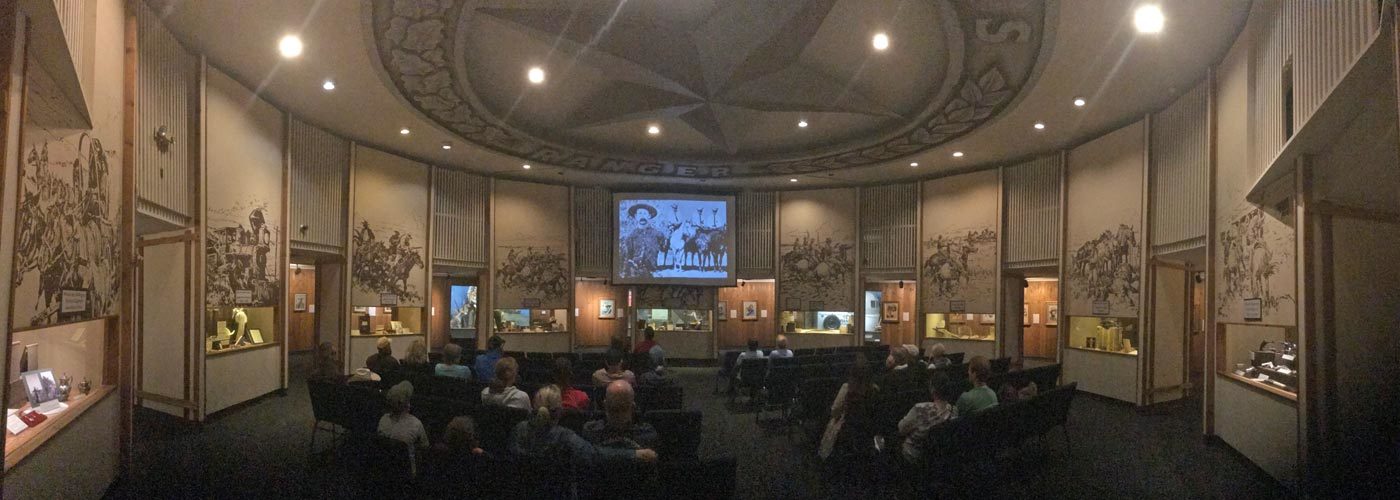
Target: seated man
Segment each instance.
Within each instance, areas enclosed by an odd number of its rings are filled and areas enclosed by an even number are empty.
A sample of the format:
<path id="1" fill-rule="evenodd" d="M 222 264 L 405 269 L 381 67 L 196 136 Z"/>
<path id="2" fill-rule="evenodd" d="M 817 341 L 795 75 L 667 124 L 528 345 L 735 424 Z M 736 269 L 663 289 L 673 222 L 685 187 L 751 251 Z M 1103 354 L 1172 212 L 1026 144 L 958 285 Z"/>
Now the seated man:
<path id="1" fill-rule="evenodd" d="M 788 347 L 788 339 L 783 335 L 779 335 L 777 338 L 777 348 L 769 353 L 769 357 L 774 358 L 791 358 L 794 354 Z"/>
<path id="2" fill-rule="evenodd" d="M 492 335 L 487 342 L 488 350 L 475 358 L 474 371 L 476 379 L 483 382 L 489 382 L 495 379 L 494 372 L 496 364 L 504 355 L 502 350 L 505 342 L 504 339 L 497 335 Z"/>
<path id="3" fill-rule="evenodd" d="M 377 374 L 385 374 L 391 371 L 397 370 L 400 366 L 400 362 L 393 356 L 392 349 L 392 344 L 389 338 L 385 337 L 380 337 L 376 343 L 376 353 L 370 356 L 366 359 L 365 366 L 371 371 Z"/>
<path id="4" fill-rule="evenodd" d="M 634 449 L 654 449 L 658 441 L 658 436 L 652 425 L 642 422 L 635 422 L 635 393 L 631 384 L 618 380 L 607 385 L 604 402 L 605 419 L 588 422 L 583 429 L 584 438 L 592 444 L 602 447 Z"/>
<path id="5" fill-rule="evenodd" d="M 470 368 L 461 364 L 462 349 L 460 345 L 449 343 L 443 347 L 443 362 L 436 364 L 434 371 L 435 375 L 470 380 L 471 376 Z"/>
<path id="6" fill-rule="evenodd" d="M 967 416 L 997 405 L 998 401 L 996 392 L 987 386 L 987 381 L 991 374 L 989 362 L 984 356 L 974 356 L 968 363 L 968 380 L 973 384 L 973 388 L 962 394 L 956 402 L 958 416 Z"/>
<path id="7" fill-rule="evenodd" d="M 623 360 L 623 355 L 621 351 L 611 349 L 606 353 L 605 362 L 605 367 L 601 368 L 594 372 L 592 379 L 595 386 L 600 387 L 604 387 L 617 380 L 622 380 L 632 384 L 636 384 L 636 378 L 634 373 L 630 370 L 626 370 L 622 368 Z"/>

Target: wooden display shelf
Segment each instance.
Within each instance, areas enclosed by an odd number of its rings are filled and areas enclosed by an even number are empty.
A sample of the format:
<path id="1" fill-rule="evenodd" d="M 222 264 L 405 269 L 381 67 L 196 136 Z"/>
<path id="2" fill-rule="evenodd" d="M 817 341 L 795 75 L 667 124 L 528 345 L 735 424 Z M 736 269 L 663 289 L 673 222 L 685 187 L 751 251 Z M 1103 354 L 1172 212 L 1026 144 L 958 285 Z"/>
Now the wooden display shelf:
<path id="1" fill-rule="evenodd" d="M 62 412 L 51 416 L 37 426 L 30 428 L 18 435 L 7 435 L 5 441 L 5 470 L 11 469 L 89 409 L 115 391 L 115 386 L 108 385 L 94 388 L 90 394 L 73 396 L 67 403 L 68 408 Z M 19 411 L 27 411 L 30 405 L 26 404 Z"/>
<path id="2" fill-rule="evenodd" d="M 1085 352 L 1108 354 L 1135 358 L 1139 356 L 1139 354 L 1133 353 L 1133 354 L 1111 351 L 1071 346 L 1067 346 L 1065 348 Z"/>
<path id="3" fill-rule="evenodd" d="M 206 356 L 215 356 L 248 351 L 279 345 L 281 342 L 266 342 L 259 344 L 252 344 L 226 348 L 217 350 L 210 350 L 206 349 Z"/>
<path id="4" fill-rule="evenodd" d="M 1297 401 L 1297 394 L 1276 387 L 1271 384 L 1264 383 L 1236 374 L 1232 371 L 1220 371 L 1219 374 L 1227 378 L 1232 379 L 1252 388 L 1284 399 L 1296 405 Z"/>

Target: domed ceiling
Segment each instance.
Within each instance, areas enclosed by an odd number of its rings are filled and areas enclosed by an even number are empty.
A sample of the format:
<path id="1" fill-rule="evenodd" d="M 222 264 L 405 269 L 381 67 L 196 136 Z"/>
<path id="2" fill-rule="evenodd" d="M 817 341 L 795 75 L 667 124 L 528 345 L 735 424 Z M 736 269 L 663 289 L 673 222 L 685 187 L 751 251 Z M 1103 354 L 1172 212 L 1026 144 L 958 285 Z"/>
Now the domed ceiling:
<path id="1" fill-rule="evenodd" d="M 396 0 L 367 3 L 372 42 L 380 67 L 401 98 L 428 119 L 472 143 L 522 159 L 586 171 L 677 177 L 724 178 L 819 172 L 863 166 L 902 158 L 953 140 L 998 117 L 1032 83 L 1050 38 L 1045 1 L 784 0 L 644 1 L 563 0 L 559 1 Z M 872 49 L 872 33 L 889 33 L 889 50 Z M 528 69 L 541 68 L 547 77 L 539 86 L 526 83 Z"/>

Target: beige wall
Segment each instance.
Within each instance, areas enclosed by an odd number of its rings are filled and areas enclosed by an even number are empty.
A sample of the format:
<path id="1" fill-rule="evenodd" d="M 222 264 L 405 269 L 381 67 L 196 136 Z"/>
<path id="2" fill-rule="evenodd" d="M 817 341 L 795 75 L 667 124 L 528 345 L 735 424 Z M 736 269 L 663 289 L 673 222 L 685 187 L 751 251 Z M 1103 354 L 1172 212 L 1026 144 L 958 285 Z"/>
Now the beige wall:
<path id="1" fill-rule="evenodd" d="M 539 301 L 541 308 L 556 309 L 572 308 L 570 297 L 572 282 L 570 266 L 570 192 L 569 187 L 509 181 L 495 181 L 492 229 L 495 249 L 492 281 L 494 288 L 493 308 L 519 308 L 526 299 Z M 515 264 L 511 262 L 514 254 Z"/>
<path id="2" fill-rule="evenodd" d="M 205 365 L 205 414 L 207 415 L 261 396 L 283 388 L 281 371 L 283 364 L 283 351 L 277 346 L 237 350 L 227 353 L 206 356 Z"/>
<path id="3" fill-rule="evenodd" d="M 394 286 L 402 287 L 399 299 L 400 306 L 424 307 L 428 301 L 429 287 L 427 270 L 429 177 L 427 165 L 366 147 L 355 147 L 354 195 L 352 213 L 352 235 L 367 223 L 377 243 L 387 245 L 396 232 L 404 239 L 411 238 L 410 248 L 422 264 L 411 268 L 405 274 L 390 268 L 403 258 L 385 259 L 384 254 L 352 249 L 351 269 L 362 269 L 361 273 L 352 276 L 351 306 L 375 306 L 381 304 L 381 293 L 395 293 Z M 403 276 L 407 279 L 395 285 L 374 282 L 372 275 L 385 273 L 392 276 Z"/>
<path id="4" fill-rule="evenodd" d="M 1141 292 L 1142 261 L 1141 252 L 1145 234 L 1142 227 L 1144 173 L 1144 124 L 1137 122 L 1093 140 L 1070 151 L 1068 160 L 1066 237 L 1062 286 L 1066 303 L 1061 305 L 1064 316 L 1091 315 L 1095 296 L 1104 297 L 1110 302 L 1110 317 L 1137 317 L 1143 296 Z M 1105 273 L 1113 275 L 1112 284 L 1106 292 L 1095 293 L 1085 281 L 1076 279 L 1076 275 L 1102 279 Z M 1107 233 L 1110 243 L 1096 246 L 1081 260 L 1075 253 L 1090 242 L 1104 238 Z M 1137 266 L 1137 276 L 1127 281 L 1129 286 L 1124 286 L 1119 276 L 1127 266 Z M 1123 227 L 1131 228 L 1136 244 L 1126 249 L 1115 245 L 1125 243 Z"/>
<path id="5" fill-rule="evenodd" d="M 1063 350 L 1062 365 L 1062 380 L 1069 382 L 1079 382 L 1078 390 L 1137 404 L 1139 390 L 1138 370 L 1139 356 L 1133 356 L 1071 348 Z"/>
<path id="6" fill-rule="evenodd" d="M 922 182 L 922 222 L 920 252 L 921 295 L 925 313 L 952 311 L 948 302 L 958 300 L 965 301 L 965 313 L 996 313 L 996 293 L 999 268 L 997 234 L 1000 229 L 999 208 L 1000 204 L 999 175 L 995 169 Z M 967 268 L 961 269 L 965 260 Z"/>
<path id="7" fill-rule="evenodd" d="M 856 189 L 835 189 L 782 192 L 779 203 L 779 257 L 777 310 L 813 310 L 857 312 L 856 287 L 856 275 L 859 261 L 856 234 L 857 214 Z M 841 248 L 847 248 L 845 265 L 837 258 L 822 260 L 817 256 L 824 253 L 839 255 Z M 819 308 L 813 302 L 821 303 Z"/>

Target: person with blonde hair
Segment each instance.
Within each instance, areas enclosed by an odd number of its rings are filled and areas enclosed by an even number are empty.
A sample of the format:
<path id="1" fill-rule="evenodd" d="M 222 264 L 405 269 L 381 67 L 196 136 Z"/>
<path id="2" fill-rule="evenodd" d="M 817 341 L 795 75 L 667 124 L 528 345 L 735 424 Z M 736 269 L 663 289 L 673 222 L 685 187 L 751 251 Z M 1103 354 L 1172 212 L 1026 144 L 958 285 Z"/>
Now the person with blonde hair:
<path id="1" fill-rule="evenodd" d="M 649 449 L 630 450 L 626 449 L 597 448 L 581 438 L 570 429 L 557 425 L 562 406 L 561 392 L 558 386 L 551 384 L 539 388 L 534 399 L 535 412 L 530 419 L 520 423 L 513 429 L 510 444 L 510 452 L 518 456 L 543 458 L 582 465 L 586 465 L 598 461 L 624 461 L 655 462 L 657 458 L 656 451 Z"/>
<path id="2" fill-rule="evenodd" d="M 530 397 L 524 392 L 515 387 L 518 370 L 518 365 L 513 357 L 502 357 L 496 364 L 494 368 L 494 377 L 489 386 L 483 389 L 481 393 L 481 404 L 491 404 L 530 410 Z"/>
<path id="3" fill-rule="evenodd" d="M 428 366 L 429 363 L 426 345 L 421 339 L 415 339 L 411 344 L 406 355 L 401 362 L 401 366 L 411 369 L 422 369 Z"/>

